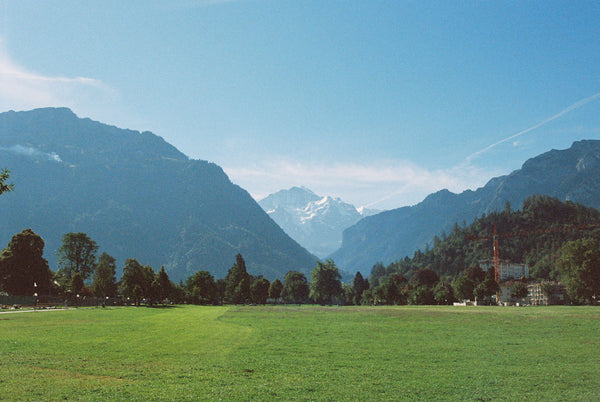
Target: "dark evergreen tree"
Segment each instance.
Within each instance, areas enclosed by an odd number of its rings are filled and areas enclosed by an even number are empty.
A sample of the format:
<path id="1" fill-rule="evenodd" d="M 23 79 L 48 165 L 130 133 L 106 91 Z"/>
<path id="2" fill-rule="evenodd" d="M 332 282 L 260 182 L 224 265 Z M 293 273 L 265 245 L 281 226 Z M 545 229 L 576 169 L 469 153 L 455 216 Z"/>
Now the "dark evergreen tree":
<path id="1" fill-rule="evenodd" d="M 234 304 L 242 304 L 250 302 L 250 276 L 247 272 L 245 262 L 241 254 L 236 254 L 236 262 L 229 271 L 225 279 L 226 283 L 226 290 L 225 294 L 227 302 Z"/>
<path id="2" fill-rule="evenodd" d="M 2 169 L 1 171 L 0 169 L 0 195 L 6 192 L 10 192 L 14 189 L 14 185 L 11 183 L 7 183 L 7 179 L 8 180 L 10 176 L 10 172 L 6 169 Z"/>
<path id="3" fill-rule="evenodd" d="M 369 279 L 371 286 L 375 288 L 381 284 L 380 281 L 381 278 L 385 278 L 386 274 L 386 269 L 384 265 L 380 262 L 378 262 L 372 267 L 371 272 Z"/>
<path id="4" fill-rule="evenodd" d="M 157 274 L 156 274 L 154 287 L 155 291 L 155 295 L 158 301 L 162 303 L 166 300 L 171 298 L 173 292 L 174 286 L 165 270 L 163 265 Z"/>
<path id="5" fill-rule="evenodd" d="M 362 293 L 369 288 L 369 282 L 365 280 L 360 272 L 357 272 L 353 280 L 352 286 L 353 288 L 353 298 L 352 302 L 356 305 L 361 305 Z"/>

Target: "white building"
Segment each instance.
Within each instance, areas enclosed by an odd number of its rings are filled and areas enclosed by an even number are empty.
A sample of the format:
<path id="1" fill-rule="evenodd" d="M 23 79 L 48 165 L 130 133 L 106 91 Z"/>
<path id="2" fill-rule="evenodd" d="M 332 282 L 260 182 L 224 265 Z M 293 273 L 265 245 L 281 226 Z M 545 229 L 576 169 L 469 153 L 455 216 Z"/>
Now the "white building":
<path id="1" fill-rule="evenodd" d="M 519 264 L 501 260 L 499 264 L 499 276 L 500 282 L 510 279 L 518 279 L 529 278 L 529 268 L 527 264 Z M 479 264 L 482 270 L 486 271 L 489 269 L 494 267 L 494 262 L 492 258 L 488 260 L 480 261 Z"/>

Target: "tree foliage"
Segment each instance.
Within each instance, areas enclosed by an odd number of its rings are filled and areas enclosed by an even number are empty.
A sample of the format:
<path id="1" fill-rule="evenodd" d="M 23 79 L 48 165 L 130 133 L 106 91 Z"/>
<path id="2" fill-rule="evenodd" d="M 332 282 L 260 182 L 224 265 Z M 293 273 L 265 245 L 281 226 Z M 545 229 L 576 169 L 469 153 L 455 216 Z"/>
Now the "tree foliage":
<path id="1" fill-rule="evenodd" d="M 218 296 L 217 287 L 213 276 L 207 271 L 198 271 L 186 280 L 185 289 L 192 303 L 201 305 L 216 304 L 218 303 Z"/>
<path id="2" fill-rule="evenodd" d="M 440 281 L 436 285 L 433 289 L 433 294 L 436 304 L 443 305 L 452 305 L 455 300 L 454 290 L 452 286 L 448 283 Z"/>
<path id="3" fill-rule="evenodd" d="M 311 278 L 309 287 L 310 291 L 309 295 L 317 304 L 331 304 L 335 297 L 339 297 L 342 293 L 341 279 L 341 275 L 333 260 L 328 260 L 325 262 L 318 261 L 316 266 L 311 273 Z"/>
<path id="4" fill-rule="evenodd" d="M 152 298 L 152 285 L 154 281 L 154 272 L 151 266 L 143 266 L 135 259 L 130 258 L 125 261 L 125 265 L 123 269 L 123 274 L 121 280 L 121 292 L 123 296 L 134 301 L 135 305 L 140 305 L 142 299 L 147 298 Z"/>
<path id="5" fill-rule="evenodd" d="M 43 258 L 44 240 L 30 229 L 26 229 L 19 233 L 13 236 L 7 247 L 0 254 L 0 290 L 4 291 L 12 295 L 18 295 L 49 294 L 51 290 L 51 284 L 52 274 L 49 268 L 47 260 Z"/>
<path id="6" fill-rule="evenodd" d="M 93 293 L 98 297 L 115 297 L 117 292 L 116 273 L 116 259 L 105 252 L 99 257 L 95 267 L 92 289 Z"/>
<path id="7" fill-rule="evenodd" d="M 0 195 L 6 192 L 14 191 L 13 190 L 15 185 L 11 183 L 7 183 L 8 178 L 9 180 L 10 175 L 10 171 L 6 169 L 2 169 L 1 171 L 0 169 Z"/>
<path id="8" fill-rule="evenodd" d="M 364 278 L 360 272 L 357 272 L 353 280 L 352 285 L 353 294 L 352 292 L 353 304 L 360 305 L 362 302 L 363 293 L 370 288 L 369 281 L 364 279 Z"/>
<path id="9" fill-rule="evenodd" d="M 172 298 L 174 291 L 175 287 L 165 270 L 163 265 L 156 275 L 152 286 L 153 288 L 153 295 L 159 302 L 164 303 L 168 299 Z"/>
<path id="10" fill-rule="evenodd" d="M 252 303 L 257 304 L 265 304 L 269 296 L 270 282 L 266 278 L 260 277 L 256 277 L 258 278 L 254 278 L 250 286 L 250 294 Z"/>
<path id="11" fill-rule="evenodd" d="M 294 303 L 298 304 L 305 303 L 308 299 L 309 293 L 310 291 L 307 279 L 303 273 L 296 271 L 289 271 L 285 276 L 281 293 L 282 300 L 287 303 Z"/>
<path id="12" fill-rule="evenodd" d="M 515 300 L 517 300 L 524 299 L 528 294 L 528 289 L 526 284 L 522 282 L 517 282 L 514 286 L 511 291 L 511 298 Z"/>
<path id="13" fill-rule="evenodd" d="M 283 287 L 283 286 L 282 282 L 278 279 L 274 279 L 276 280 L 272 281 L 269 287 L 269 298 L 274 299 L 272 300 L 276 301 L 280 298 Z"/>
<path id="14" fill-rule="evenodd" d="M 408 301 L 408 281 L 401 273 L 394 273 L 385 278 L 382 284 L 375 288 L 375 295 L 380 303 L 391 305 L 405 305 Z"/>
<path id="15" fill-rule="evenodd" d="M 236 254 L 236 262 L 228 272 L 225 280 L 226 284 L 225 297 L 228 302 L 234 304 L 242 304 L 250 302 L 250 291 L 251 277 L 247 271 L 245 262 L 241 254 Z"/>
<path id="16" fill-rule="evenodd" d="M 62 243 L 58 250 L 58 260 L 60 269 L 64 274 L 67 281 L 69 281 L 75 273 L 79 273 L 84 280 L 88 278 L 94 270 L 96 259 L 96 253 L 98 249 L 98 245 L 84 233 L 65 233 L 62 238 Z"/>
<path id="17" fill-rule="evenodd" d="M 566 243 L 561 249 L 560 256 L 557 263 L 562 272 L 564 282 L 566 286 L 568 294 L 572 301 L 583 304 L 597 304 L 600 293 L 600 249 L 598 241 L 594 239 L 587 238 Z"/>

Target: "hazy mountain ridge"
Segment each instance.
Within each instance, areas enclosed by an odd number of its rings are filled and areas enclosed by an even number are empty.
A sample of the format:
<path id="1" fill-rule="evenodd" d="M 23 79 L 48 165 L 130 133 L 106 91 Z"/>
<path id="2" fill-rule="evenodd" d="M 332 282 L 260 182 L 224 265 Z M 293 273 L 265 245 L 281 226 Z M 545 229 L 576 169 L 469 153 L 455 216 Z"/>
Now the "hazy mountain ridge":
<path id="1" fill-rule="evenodd" d="M 338 198 L 317 195 L 307 188 L 301 187 L 294 187 L 288 190 L 282 190 L 270 195 L 259 201 L 259 204 L 284 231 L 300 244 L 319 257 L 325 257 L 340 247 L 341 243 L 343 230 L 359 221 L 362 217 L 378 212 L 373 210 L 363 209 L 361 211 L 352 205 L 344 202 Z"/>
<path id="2" fill-rule="evenodd" d="M 451 230 L 454 224 L 470 223 L 476 218 L 485 213 L 502 210 L 508 200 L 514 209 L 520 209 L 523 202 L 528 196 L 535 194 L 552 196 L 564 201 L 568 200 L 596 208 L 600 208 L 600 141 L 594 140 L 576 141 L 568 150 L 553 150 L 526 161 L 521 168 L 508 175 L 491 179 L 485 186 L 473 191 L 469 190 L 458 194 L 445 190 L 432 194 L 415 206 L 399 208 L 366 218 L 344 231 L 342 247 L 331 256 L 341 268 L 349 272 L 369 272 L 374 263 L 379 261 L 388 264 L 410 255 L 417 249 L 423 249 L 435 236 Z"/>
<path id="3" fill-rule="evenodd" d="M 151 264 L 156 270 L 164 264 L 173 280 L 184 279 L 198 270 L 207 270 L 221 278 L 235 261 L 235 255 L 242 252 L 251 273 L 282 278 L 289 269 L 296 269 L 309 274 L 317 259 L 297 244 L 277 226 L 245 191 L 232 183 L 220 167 L 212 163 L 190 159 L 159 137 L 151 133 L 120 129 L 87 119 L 80 119 L 68 109 L 47 108 L 26 112 L 9 112 L 0 114 L 0 166 L 9 168 L 16 191 L 1 196 L 0 203 L 3 218 L 0 222 L 0 245 L 7 244 L 13 234 L 29 226 L 46 240 L 46 257 L 56 270 L 55 254 L 64 233 L 74 231 L 85 232 L 100 245 L 100 249 L 116 257 L 122 263 L 125 258 L 136 258 L 143 264 Z"/>

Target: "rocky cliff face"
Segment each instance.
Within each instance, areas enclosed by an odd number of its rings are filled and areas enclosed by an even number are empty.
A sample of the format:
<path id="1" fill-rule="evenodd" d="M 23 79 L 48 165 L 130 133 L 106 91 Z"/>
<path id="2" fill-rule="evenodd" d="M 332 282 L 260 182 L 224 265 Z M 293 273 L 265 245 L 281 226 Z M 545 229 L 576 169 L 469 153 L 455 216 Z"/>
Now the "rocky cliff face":
<path id="1" fill-rule="evenodd" d="M 470 223 L 482 214 L 503 209 L 508 201 L 514 209 L 519 209 L 526 198 L 532 194 L 548 195 L 564 201 L 568 200 L 596 208 L 600 208 L 600 141 L 593 140 L 575 142 L 568 150 L 553 150 L 525 162 L 521 169 L 508 175 L 492 179 L 482 188 L 457 194 L 444 190 L 428 196 L 424 201 L 414 206 L 401 208 L 363 219 L 344 232 L 342 247 L 331 256 L 341 268 L 351 272 L 370 272 L 371 267 L 377 262 L 390 263 L 413 253 L 416 249 L 423 248 L 437 235 L 450 231 L 454 224 Z"/>

